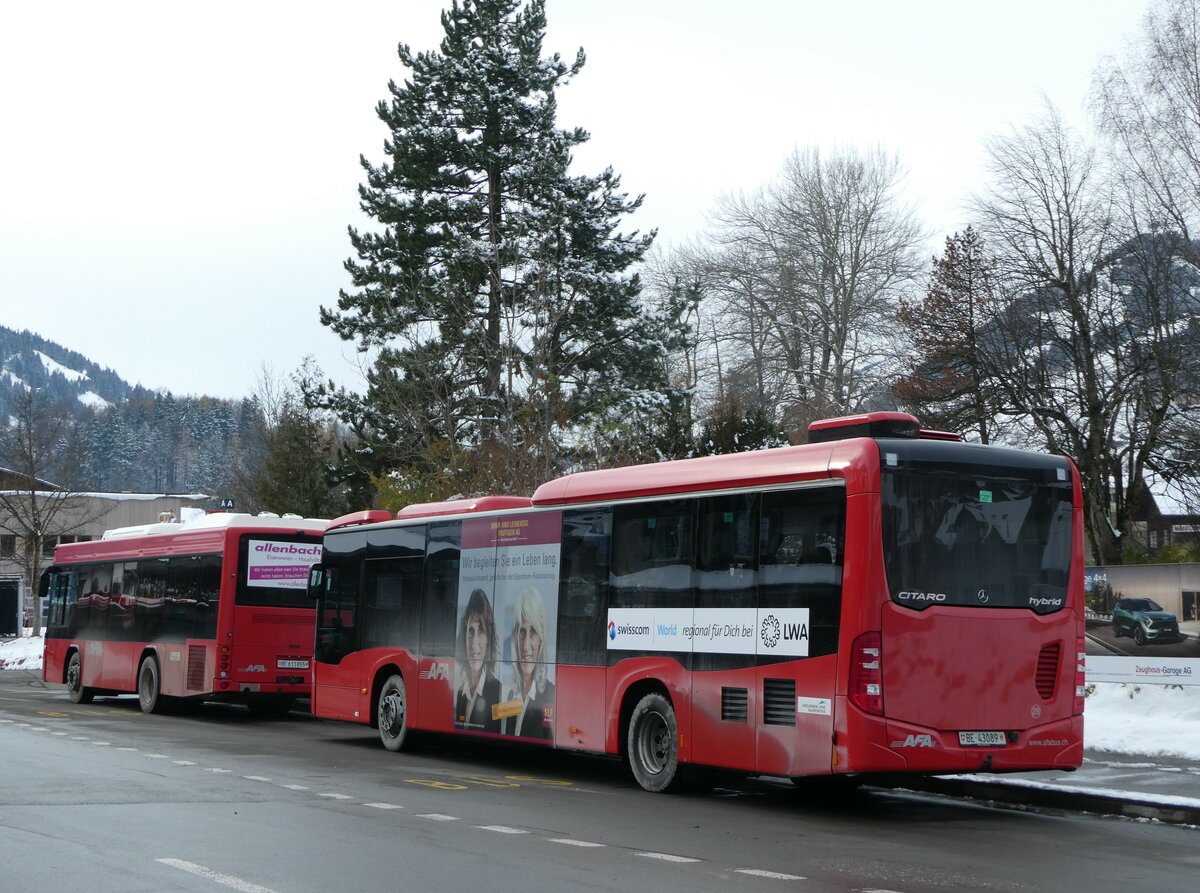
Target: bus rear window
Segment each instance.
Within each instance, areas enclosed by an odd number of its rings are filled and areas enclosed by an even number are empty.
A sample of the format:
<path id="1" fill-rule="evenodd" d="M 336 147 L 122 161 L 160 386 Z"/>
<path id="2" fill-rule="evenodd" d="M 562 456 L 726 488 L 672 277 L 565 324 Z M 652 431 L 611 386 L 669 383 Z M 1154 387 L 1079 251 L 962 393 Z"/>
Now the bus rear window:
<path id="1" fill-rule="evenodd" d="M 242 537 L 239 550 L 238 581 L 235 603 L 242 605 L 306 608 L 313 609 L 313 603 L 306 592 L 309 567 L 321 561 L 322 547 L 319 539 L 262 534 L 247 534 Z"/>
<path id="2" fill-rule="evenodd" d="M 1028 608 L 1038 613 L 1049 613 L 1065 607 L 1071 551 L 1072 490 L 1069 482 L 1046 481 L 1045 476 L 993 467 L 937 469 L 915 463 L 885 470 L 882 477 L 882 528 L 885 560 L 892 601 L 920 611 L 935 605 Z"/>

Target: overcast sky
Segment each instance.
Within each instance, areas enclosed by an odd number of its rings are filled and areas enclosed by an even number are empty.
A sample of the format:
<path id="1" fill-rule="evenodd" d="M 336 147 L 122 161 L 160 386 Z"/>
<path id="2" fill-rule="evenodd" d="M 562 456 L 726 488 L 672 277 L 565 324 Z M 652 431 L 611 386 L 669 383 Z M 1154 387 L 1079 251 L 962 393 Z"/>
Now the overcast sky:
<path id="1" fill-rule="evenodd" d="M 6 4 L 0 43 L 0 325 L 32 331 L 82 353 L 134 384 L 230 398 L 249 395 L 264 368 L 285 376 L 311 354 L 329 375 L 353 388 L 361 381 L 355 350 L 318 323 L 318 308 L 335 304 L 350 249 L 345 227 L 363 224 L 357 205 L 360 153 L 378 162 L 385 133 L 373 112 L 390 78 L 403 79 L 395 44 L 433 50 L 440 39 L 439 0 L 343 0 L 337 4 L 270 0 L 60 2 Z M 1139 28 L 1146 0 L 1010 0 L 1002 5 L 930 0 L 549 0 L 546 53 L 587 51 L 588 65 L 560 97 L 560 125 L 587 127 L 593 139 L 575 155 L 578 173 L 614 166 L 629 193 L 646 193 L 645 205 L 626 228 L 659 229 L 661 243 L 680 244 L 705 227 L 705 216 L 721 192 L 752 190 L 774 178 L 795 147 L 875 146 L 898 152 L 908 171 L 906 190 L 933 234 L 930 251 L 967 222 L 961 204 L 983 185 L 982 141 L 1038 114 L 1044 95 L 1081 125 L 1092 72 L 1103 55 L 1117 53 Z"/>

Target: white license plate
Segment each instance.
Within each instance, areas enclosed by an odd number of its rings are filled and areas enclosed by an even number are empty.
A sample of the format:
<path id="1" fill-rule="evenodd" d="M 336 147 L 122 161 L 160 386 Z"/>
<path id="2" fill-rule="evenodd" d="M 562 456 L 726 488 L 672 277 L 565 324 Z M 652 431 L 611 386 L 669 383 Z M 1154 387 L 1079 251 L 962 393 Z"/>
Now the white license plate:
<path id="1" fill-rule="evenodd" d="M 958 736 L 959 744 L 964 747 L 975 746 L 1005 746 L 1006 738 L 1004 731 L 959 731 Z"/>
<path id="2" fill-rule="evenodd" d="M 279 659 L 277 662 L 277 669 L 309 669 L 309 660 L 299 660 Z"/>

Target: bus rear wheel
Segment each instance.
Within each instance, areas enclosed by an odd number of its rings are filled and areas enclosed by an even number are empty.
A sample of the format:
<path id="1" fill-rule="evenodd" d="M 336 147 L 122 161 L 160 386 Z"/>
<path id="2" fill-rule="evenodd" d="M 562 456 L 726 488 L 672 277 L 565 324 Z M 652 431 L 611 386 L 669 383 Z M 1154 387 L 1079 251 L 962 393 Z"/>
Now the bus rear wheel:
<path id="1" fill-rule="evenodd" d="M 82 685 L 82 663 L 80 655 L 77 651 L 72 653 L 68 663 L 66 678 L 68 694 L 71 701 L 78 704 L 87 704 L 92 702 L 94 698 L 94 690 Z"/>
<path id="2" fill-rule="evenodd" d="M 380 691 L 376 711 L 378 729 L 382 745 L 391 752 L 403 751 L 410 742 L 411 736 L 408 728 L 407 699 L 405 682 L 400 674 L 394 674 L 385 681 Z"/>
<path id="3" fill-rule="evenodd" d="M 146 714 L 162 713 L 166 708 L 167 698 L 161 694 L 160 675 L 157 658 L 153 656 L 148 656 L 143 659 L 138 672 L 138 694 L 140 709 Z"/>
<path id="4" fill-rule="evenodd" d="M 637 783 L 646 790 L 654 793 L 679 790 L 684 777 L 679 764 L 677 718 L 670 702 L 662 693 L 652 692 L 639 701 L 630 717 L 627 741 L 627 752 L 630 769 Z"/>

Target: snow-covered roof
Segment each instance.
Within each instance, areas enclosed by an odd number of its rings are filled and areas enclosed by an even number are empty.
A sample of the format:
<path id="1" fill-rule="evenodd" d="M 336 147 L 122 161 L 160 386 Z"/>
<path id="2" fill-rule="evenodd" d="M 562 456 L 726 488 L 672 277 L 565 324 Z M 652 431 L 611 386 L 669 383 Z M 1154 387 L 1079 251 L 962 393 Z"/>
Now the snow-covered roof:
<path id="1" fill-rule="evenodd" d="M 1165 516 L 1182 516 L 1200 514 L 1200 507 L 1197 503 L 1194 495 L 1190 495 L 1177 484 L 1166 481 L 1156 475 L 1152 476 L 1147 475 L 1146 480 L 1147 486 L 1161 514 Z"/>
<path id="2" fill-rule="evenodd" d="M 37 495 L 47 498 L 66 496 L 70 498 L 94 498 L 115 501 L 147 501 L 159 499 L 173 499 L 189 501 L 203 501 L 212 498 L 207 494 L 184 494 L 92 492 L 58 491 L 51 490 L 47 491 L 32 491 Z M 29 495 L 29 490 L 0 490 L 0 495 L 13 496 Z"/>
<path id="3" fill-rule="evenodd" d="M 215 529 L 231 527 L 261 527 L 300 530 L 324 531 L 328 523 L 328 519 L 309 519 L 296 515 L 253 514 L 226 512 L 214 512 L 195 516 L 182 522 L 161 522 L 111 529 L 104 532 L 101 539 L 108 540 L 207 529 Z"/>

